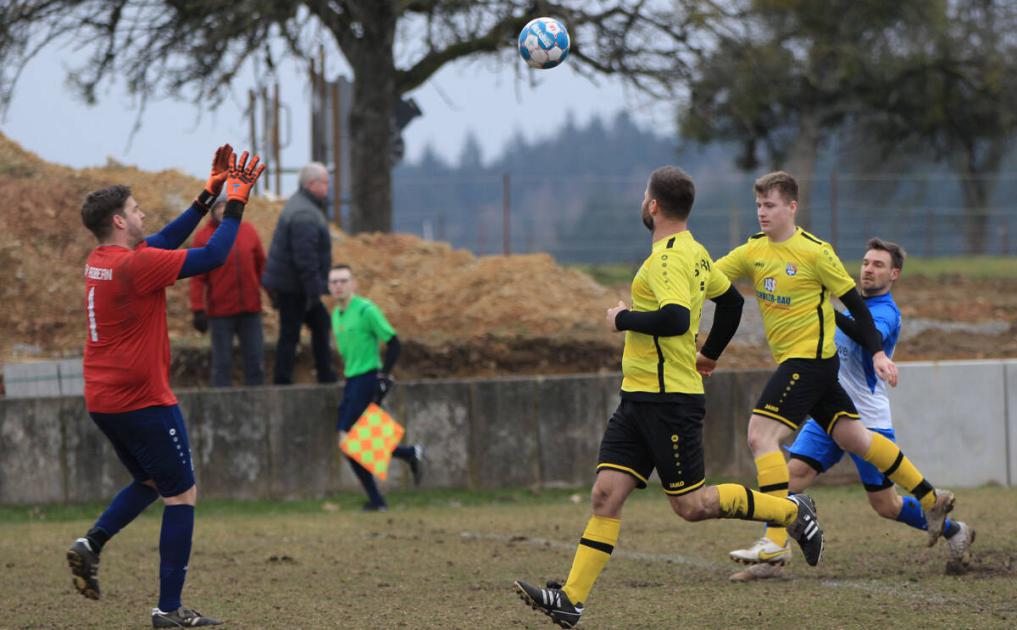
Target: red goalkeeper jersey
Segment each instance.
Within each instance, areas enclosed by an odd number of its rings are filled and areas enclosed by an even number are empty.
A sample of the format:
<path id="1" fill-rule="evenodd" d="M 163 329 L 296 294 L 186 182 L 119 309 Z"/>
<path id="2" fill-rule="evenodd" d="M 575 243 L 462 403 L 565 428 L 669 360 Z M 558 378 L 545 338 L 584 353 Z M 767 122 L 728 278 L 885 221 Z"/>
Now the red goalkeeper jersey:
<path id="1" fill-rule="evenodd" d="M 85 301 L 88 327 L 83 366 L 86 407 L 90 412 L 120 413 L 148 407 L 174 405 L 177 401 L 169 386 L 169 365 L 170 361 L 165 288 L 174 284 L 186 257 L 186 249 L 166 250 L 149 247 L 144 241 L 132 250 L 117 246 L 98 246 L 88 257 L 85 269 L 86 288 Z"/>

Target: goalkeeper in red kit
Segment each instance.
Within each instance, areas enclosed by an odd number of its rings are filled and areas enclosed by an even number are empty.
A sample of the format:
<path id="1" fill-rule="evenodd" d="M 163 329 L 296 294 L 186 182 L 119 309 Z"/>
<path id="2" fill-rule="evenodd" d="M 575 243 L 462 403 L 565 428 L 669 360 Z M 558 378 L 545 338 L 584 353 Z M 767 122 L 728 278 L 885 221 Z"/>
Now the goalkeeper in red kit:
<path id="1" fill-rule="evenodd" d="M 166 289 L 180 279 L 208 272 L 224 263 L 235 240 L 251 189 L 265 167 L 256 155 L 249 165 L 247 151 L 238 160 L 229 144 L 217 148 L 208 182 L 193 204 L 182 214 L 156 234 L 145 237 L 143 211 L 126 186 L 116 185 L 89 193 L 81 209 L 82 222 L 99 241 L 85 264 L 87 336 L 83 363 L 86 407 L 94 423 L 107 437 L 134 481 L 122 489 L 84 537 L 77 539 L 66 553 L 76 589 L 91 600 L 100 598 L 98 574 L 100 555 L 105 544 L 160 496 L 165 504 L 159 543 L 159 600 L 151 615 L 153 628 L 218 625 L 222 622 L 182 606 L 181 597 L 191 549 L 197 493 L 186 426 L 169 383 L 170 352 L 167 328 Z M 228 199 L 222 222 L 203 248 L 178 249 L 198 224 L 224 186 Z"/>

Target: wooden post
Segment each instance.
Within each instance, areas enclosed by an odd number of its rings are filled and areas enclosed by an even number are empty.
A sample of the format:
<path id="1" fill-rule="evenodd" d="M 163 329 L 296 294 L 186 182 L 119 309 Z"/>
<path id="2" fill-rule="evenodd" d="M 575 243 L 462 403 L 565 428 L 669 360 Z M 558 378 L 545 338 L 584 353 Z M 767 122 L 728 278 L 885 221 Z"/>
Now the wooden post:
<path id="1" fill-rule="evenodd" d="M 249 108 L 249 122 L 250 144 L 252 153 L 257 155 L 258 151 L 257 144 L 256 120 L 257 97 L 254 90 L 250 89 L 248 94 Z M 258 188 L 257 181 L 254 188 L 255 194 Z"/>
<path id="2" fill-rule="evenodd" d="M 510 174 L 504 172 L 503 179 L 503 253 L 506 257 L 511 254 L 510 213 Z"/>
<path id="3" fill-rule="evenodd" d="M 333 204 L 334 220 L 337 227 L 342 229 L 342 219 L 341 214 L 342 202 L 342 148 L 341 125 L 342 127 L 340 100 L 341 93 L 338 79 L 331 85 L 332 123 L 333 183 Z"/>
<path id="4" fill-rule="evenodd" d="M 830 193 L 831 221 L 831 244 L 835 252 L 838 251 L 838 237 L 837 222 L 838 212 L 838 182 L 836 170 L 832 170 L 830 178 Z"/>
<path id="5" fill-rule="evenodd" d="M 266 159 L 269 163 L 269 167 L 275 168 L 279 165 L 272 164 L 272 108 L 267 87 L 262 87 L 261 92 L 263 119 L 263 133 L 265 133 L 266 149 L 265 147 Z M 270 178 L 266 173 L 264 183 L 264 190 L 267 192 L 271 191 Z"/>
<path id="6" fill-rule="evenodd" d="M 318 98 L 320 93 L 318 74 L 314 58 L 309 58 L 309 76 L 312 93 L 311 98 L 310 132 L 311 146 L 311 153 L 312 159 L 315 159 L 317 145 L 315 135 L 318 128 L 318 120 L 319 112 L 316 111 L 314 105 Z"/>
<path id="7" fill-rule="evenodd" d="M 273 147 L 273 158 L 275 166 L 275 186 L 277 195 L 282 195 L 281 182 L 281 174 L 282 170 L 280 140 L 280 104 L 279 85 L 278 81 L 274 84 L 273 93 L 273 109 L 274 115 L 272 139 Z"/>
<path id="8" fill-rule="evenodd" d="M 739 210 L 737 206 L 732 206 L 729 210 L 729 249 L 733 249 L 739 245 L 743 240 L 743 237 L 740 231 Z"/>

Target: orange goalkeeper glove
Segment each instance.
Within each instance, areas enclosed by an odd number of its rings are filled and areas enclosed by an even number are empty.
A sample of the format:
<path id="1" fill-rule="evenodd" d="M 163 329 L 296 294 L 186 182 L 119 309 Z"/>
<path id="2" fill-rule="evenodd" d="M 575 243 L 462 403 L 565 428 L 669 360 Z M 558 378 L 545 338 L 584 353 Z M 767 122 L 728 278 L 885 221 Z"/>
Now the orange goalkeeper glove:
<path id="1" fill-rule="evenodd" d="M 235 153 L 229 157 L 229 168 L 226 180 L 227 201 L 237 201 L 246 204 L 255 183 L 266 167 L 265 163 L 259 165 L 260 158 L 256 154 L 249 165 L 247 164 L 248 152 L 244 150 L 238 162 Z"/>
<path id="2" fill-rule="evenodd" d="M 232 146 L 227 143 L 216 150 L 212 163 L 210 175 L 203 190 L 198 196 L 197 201 L 207 211 L 220 193 L 228 175 L 230 163 L 230 159 L 233 154 Z"/>

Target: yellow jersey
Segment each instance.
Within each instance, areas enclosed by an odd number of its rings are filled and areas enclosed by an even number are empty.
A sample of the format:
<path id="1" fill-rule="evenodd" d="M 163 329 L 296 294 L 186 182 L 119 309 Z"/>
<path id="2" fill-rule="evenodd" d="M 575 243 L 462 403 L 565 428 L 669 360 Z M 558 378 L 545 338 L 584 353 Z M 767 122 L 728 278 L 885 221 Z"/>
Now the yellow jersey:
<path id="1" fill-rule="evenodd" d="M 855 283 L 830 245 L 798 227 L 789 239 L 779 243 L 772 242 L 764 233 L 758 233 L 717 261 L 715 266 L 731 280 L 744 277 L 751 279 L 762 317 L 766 336 L 774 359 L 779 363 L 792 358 L 831 358 L 837 352 L 834 340 L 835 327 L 834 310 L 830 303 L 829 294 L 840 297 L 855 287 Z"/>
<path id="2" fill-rule="evenodd" d="M 706 298 L 714 298 L 728 291 L 731 283 L 724 274 L 717 272 L 706 249 L 686 230 L 654 242 L 650 256 L 643 263 L 632 282 L 631 311 L 656 311 L 671 303 L 687 308 L 690 314 L 690 324 L 687 333 L 678 336 L 660 337 L 632 331 L 626 331 L 622 365 L 623 376 L 622 395 L 629 398 L 667 400 L 666 394 L 700 394 L 704 392 L 701 375 L 695 369 L 696 341 L 703 304 Z"/>

